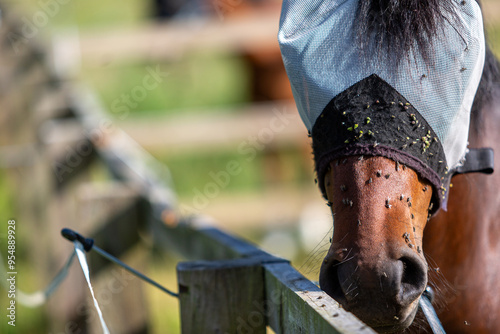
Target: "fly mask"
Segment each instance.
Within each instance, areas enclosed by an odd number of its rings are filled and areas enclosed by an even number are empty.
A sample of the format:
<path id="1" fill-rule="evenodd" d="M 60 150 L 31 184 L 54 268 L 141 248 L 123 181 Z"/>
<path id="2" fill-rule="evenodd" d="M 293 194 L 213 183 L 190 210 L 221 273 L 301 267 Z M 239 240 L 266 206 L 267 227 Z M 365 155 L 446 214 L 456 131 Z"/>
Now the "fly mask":
<path id="1" fill-rule="evenodd" d="M 412 168 L 422 177 L 431 182 L 434 188 L 434 213 L 440 208 L 446 209 L 450 179 L 453 174 L 480 170 L 492 173 L 493 158 L 491 149 L 469 150 L 467 146 L 472 104 L 482 75 L 485 56 L 485 43 L 481 11 L 476 1 L 452 1 L 453 14 L 444 12 L 442 28 L 428 41 L 431 57 L 430 61 L 416 48 L 411 48 L 406 57 L 396 61 L 397 55 L 377 51 L 376 45 L 362 45 L 356 35 L 356 23 L 359 0 L 338 0 L 334 1 L 312 0 L 283 0 L 278 38 L 283 59 L 299 113 L 311 135 L 316 169 L 321 190 L 325 196 L 323 180 L 330 161 L 344 156 L 357 155 L 385 156 Z"/>

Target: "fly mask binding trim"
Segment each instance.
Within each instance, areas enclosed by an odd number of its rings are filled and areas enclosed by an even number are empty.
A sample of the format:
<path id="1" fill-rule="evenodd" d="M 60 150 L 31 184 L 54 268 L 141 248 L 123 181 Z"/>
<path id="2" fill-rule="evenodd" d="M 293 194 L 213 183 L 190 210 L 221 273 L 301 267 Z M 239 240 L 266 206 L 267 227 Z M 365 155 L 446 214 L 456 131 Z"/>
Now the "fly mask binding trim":
<path id="1" fill-rule="evenodd" d="M 411 167 L 434 185 L 434 211 L 446 207 L 450 178 L 456 172 L 473 172 L 469 167 L 479 166 L 476 170 L 488 170 L 493 160 L 470 162 L 477 157 L 491 157 L 491 155 L 479 155 L 467 149 L 467 143 L 472 103 L 479 84 L 484 65 L 485 45 L 481 10 L 475 1 L 443 0 L 442 19 L 437 21 L 440 25 L 433 35 L 426 36 L 431 47 L 421 54 L 419 47 L 412 47 L 400 54 L 390 48 L 384 53 L 378 44 L 360 46 L 356 35 L 357 21 L 365 18 L 357 16 L 361 0 L 334 0 L 326 2 L 319 0 L 283 0 L 278 37 L 282 55 L 299 113 L 311 134 L 318 178 L 322 180 L 325 166 L 333 159 L 348 155 L 382 155 Z M 394 34 L 382 29 L 372 34 Z M 318 182 L 324 192 L 324 184 Z M 364 43 L 370 43 L 369 37 Z"/>

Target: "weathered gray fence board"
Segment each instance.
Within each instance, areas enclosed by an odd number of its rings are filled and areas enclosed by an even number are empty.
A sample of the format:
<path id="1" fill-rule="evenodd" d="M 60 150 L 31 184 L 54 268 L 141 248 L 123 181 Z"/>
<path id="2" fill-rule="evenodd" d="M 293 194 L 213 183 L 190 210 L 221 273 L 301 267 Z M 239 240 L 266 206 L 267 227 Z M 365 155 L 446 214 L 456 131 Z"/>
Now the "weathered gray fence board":
<path id="1" fill-rule="evenodd" d="M 258 48 L 271 48 L 276 46 L 277 23 L 279 19 L 279 13 L 274 12 L 242 16 L 223 25 L 219 19 L 206 20 L 202 25 L 190 20 L 180 20 L 163 24 L 146 25 L 127 30 L 122 28 L 104 33 L 82 36 L 80 42 L 83 57 L 88 65 L 99 64 L 99 60 L 110 57 L 118 62 L 129 61 L 137 59 L 165 60 L 170 59 L 177 60 L 180 54 L 185 54 L 189 52 L 213 50 L 229 52 L 240 52 Z"/>
<path id="2" fill-rule="evenodd" d="M 318 287 L 304 277 L 287 263 L 275 263 L 273 264 L 264 264 L 266 292 L 265 303 L 267 307 L 269 326 L 277 333 L 376 333 L 352 315 L 341 308 L 339 304 Z"/>
<path id="3" fill-rule="evenodd" d="M 92 231 L 99 231 L 96 244 L 119 256 L 132 248 L 139 239 L 138 231 L 140 223 L 145 223 L 143 208 L 144 199 L 141 194 L 132 198 L 130 205 L 123 203 L 121 211 L 116 204 L 107 206 L 114 211 L 95 224 L 110 224 L 99 228 L 92 228 L 77 213 L 77 194 L 81 184 L 94 181 L 95 166 L 103 161 L 96 162 L 96 151 L 81 121 L 71 109 L 70 89 L 66 90 L 65 86 L 74 87 L 73 83 L 60 81 L 49 63 L 51 60 L 44 45 L 38 43 L 43 40 L 42 36 L 26 39 L 22 33 L 23 22 L 0 3 L 1 16 L 0 39 L 0 145 L 9 145 L 0 150 L 0 167 L 10 168 L 6 171 L 15 181 L 17 204 L 21 209 L 17 218 L 30 233 L 26 235 L 29 253 L 28 258 L 41 288 L 50 281 L 69 255 L 72 245 L 60 240 L 59 231 L 64 227 L 71 227 L 87 235 Z M 101 301 L 107 297 L 101 306 L 112 332 L 127 333 L 147 333 L 147 308 L 143 307 L 144 300 L 142 290 L 143 282 L 137 279 L 124 278 L 109 262 L 96 257 L 91 263 L 93 276 L 97 273 L 96 267 L 104 268 L 93 281 L 97 297 Z M 100 328 L 91 304 L 87 305 L 89 295 L 81 271 L 79 275 L 69 274 L 64 283 L 46 305 L 46 327 L 39 329 L 54 333 L 67 332 L 99 332 Z M 124 279 L 126 287 L 117 282 L 118 277 Z M 12 40 L 13 35 L 21 38 L 19 44 Z M 141 265 L 131 265 L 142 271 Z M 88 107 L 85 113 L 92 113 Z"/>
<path id="4" fill-rule="evenodd" d="M 221 261 L 202 261 L 179 263 L 177 267 L 179 286 L 182 334 L 229 333 L 249 333 L 262 334 L 266 333 L 266 320 L 260 307 L 264 297 L 263 270 L 260 262 L 252 259 L 237 259 Z"/>
<path id="5" fill-rule="evenodd" d="M 127 206 L 115 211 L 113 215 L 108 218 L 95 229 L 92 236 L 96 245 L 113 255 L 119 257 L 123 255 L 140 241 L 140 237 L 138 231 L 142 228 L 141 224 L 143 223 L 144 211 L 145 204 L 142 198 L 136 198 Z M 91 253 L 91 264 L 93 273 L 96 274 L 110 264 L 110 261 L 94 253 Z"/>
<path id="6" fill-rule="evenodd" d="M 214 228 L 196 228 L 188 223 L 182 223 L 174 227 L 169 227 L 162 222 L 153 217 L 149 227 L 151 231 L 150 235 L 154 238 L 156 243 L 179 253 L 187 259 L 214 260 L 231 259 L 254 256 L 252 257 L 268 256 L 268 254 L 255 246 L 234 237 Z"/>
<path id="7" fill-rule="evenodd" d="M 198 230 L 186 224 L 182 224 L 175 227 L 169 227 L 157 221 L 152 233 L 157 243 L 176 250 L 189 259 L 219 259 L 224 258 L 243 257 L 250 261 L 258 261 L 265 271 L 262 277 L 254 276 L 265 285 L 265 297 L 259 300 L 255 298 L 252 302 L 260 313 L 247 313 L 238 324 L 243 333 L 251 333 L 250 329 L 259 323 L 259 316 L 267 317 L 267 324 L 277 333 L 376 333 L 351 314 L 342 309 L 339 304 L 319 288 L 300 274 L 285 260 L 277 258 L 239 239 L 226 234 L 216 229 L 207 228 Z M 198 275 L 200 280 L 206 275 L 199 266 L 198 271 L 190 274 Z M 214 320 L 219 309 L 207 309 Z M 204 262 L 209 269 L 211 265 L 215 267 L 220 261 Z M 179 278 L 180 290 L 187 283 Z M 247 286 L 240 281 L 240 288 L 243 289 Z M 189 303 L 186 299 L 180 303 Z M 210 268 L 207 275 L 212 275 Z M 208 295 L 204 298 L 212 298 Z M 187 320 L 183 318 L 182 323 Z"/>

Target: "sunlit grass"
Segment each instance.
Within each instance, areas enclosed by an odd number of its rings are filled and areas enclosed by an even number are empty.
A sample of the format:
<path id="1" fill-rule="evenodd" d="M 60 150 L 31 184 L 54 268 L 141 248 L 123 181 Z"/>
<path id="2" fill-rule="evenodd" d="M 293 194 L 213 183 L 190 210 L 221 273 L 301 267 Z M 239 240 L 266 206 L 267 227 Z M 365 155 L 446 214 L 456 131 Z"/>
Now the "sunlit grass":
<path id="1" fill-rule="evenodd" d="M 193 54 L 175 62 L 155 63 L 151 62 L 137 63 L 127 65 L 84 69 L 81 74 L 82 79 L 95 89 L 106 109 L 118 118 L 136 115 L 162 115 L 185 112 L 185 110 L 195 109 L 208 112 L 213 108 L 245 103 L 249 101 L 249 80 L 245 63 L 239 57 L 214 53 L 208 54 Z M 151 70 L 159 71 L 165 75 L 154 89 L 143 89 L 147 95 L 126 103 L 126 96 L 131 97 L 137 87 L 142 87 L 144 78 L 150 75 Z"/>
<path id="2" fill-rule="evenodd" d="M 500 24 L 493 26 L 489 26 L 487 30 L 487 40 L 493 52 L 496 56 L 498 58 L 500 58 Z"/>
<path id="3" fill-rule="evenodd" d="M 15 195 L 15 185 L 12 181 L 5 170 L 0 169 L 0 254 L 4 267 L 2 271 L 6 270 L 7 263 L 6 262 L 8 253 L 7 232 L 8 220 L 16 219 L 15 229 L 15 235 L 16 247 L 14 255 L 15 259 L 16 283 L 16 293 L 20 290 L 27 292 L 37 291 L 40 287 L 32 266 L 27 260 L 26 254 L 30 244 L 23 243 L 24 237 L 30 231 L 22 228 L 23 222 L 17 220 L 19 210 L 16 205 Z M 39 328 L 45 328 L 47 321 L 43 308 L 28 308 L 23 306 L 16 302 L 16 318 L 15 327 L 8 325 L 7 310 L 12 299 L 8 297 L 8 293 L 4 288 L 5 278 L 1 276 L 2 282 L 0 285 L 0 306 L 2 318 L 0 322 L 0 333 L 40 333 Z"/>
<path id="4" fill-rule="evenodd" d="M 177 298 L 172 297 L 152 286 L 148 285 L 145 289 L 146 298 L 148 303 L 150 324 L 149 325 L 153 333 L 161 333 L 165 332 L 172 333 L 180 333 L 180 321 L 179 302 Z M 180 259 L 164 255 L 159 255 L 150 262 L 149 267 L 148 274 L 167 288 L 177 292 L 177 280 L 175 266 Z"/>
<path id="5" fill-rule="evenodd" d="M 84 1 L 76 0 L 55 1 L 47 0 L 6 0 L 2 2 L 15 9 L 24 19 L 40 28 L 44 34 L 50 33 L 52 30 L 76 26 L 81 29 L 93 29 L 110 27 L 135 25 L 148 19 L 151 14 L 151 7 L 152 1 L 134 0 L 108 0 L 104 1 L 100 0 L 88 0 Z M 47 23 L 43 24 L 41 17 L 43 12 L 49 19 Z"/>

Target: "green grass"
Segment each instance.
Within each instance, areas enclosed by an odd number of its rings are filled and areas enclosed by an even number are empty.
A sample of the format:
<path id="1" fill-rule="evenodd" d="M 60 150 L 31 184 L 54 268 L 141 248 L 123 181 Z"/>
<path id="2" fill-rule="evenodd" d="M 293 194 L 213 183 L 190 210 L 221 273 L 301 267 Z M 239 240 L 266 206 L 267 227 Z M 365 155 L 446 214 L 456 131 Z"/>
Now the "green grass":
<path id="1" fill-rule="evenodd" d="M 500 23 L 499 25 L 491 26 L 487 27 L 487 40 L 493 52 L 496 56 L 496 57 L 500 59 Z"/>
<path id="2" fill-rule="evenodd" d="M 200 152 L 196 154 L 180 154 L 172 155 L 159 152 L 153 152 L 154 156 L 169 167 L 175 186 L 176 193 L 182 197 L 193 197 L 199 192 L 204 193 L 208 184 L 220 182 L 224 186 L 217 186 L 224 193 L 241 192 L 261 192 L 277 183 L 288 184 L 293 184 L 297 186 L 311 182 L 311 171 L 307 169 L 307 165 L 302 162 L 303 156 L 294 148 L 290 147 L 281 149 L 279 154 L 270 156 L 265 152 L 259 152 L 252 161 L 246 160 L 251 156 L 238 154 L 236 150 Z M 240 167 L 239 172 L 231 175 L 227 165 L 234 162 Z M 216 175 L 230 175 L 228 182 L 221 176 Z"/>
<path id="3" fill-rule="evenodd" d="M 68 0 L 60 1 L 61 5 L 57 0 L 8 0 L 5 3 L 12 8 L 16 8 L 19 13 L 30 22 L 34 24 L 46 34 L 53 30 L 75 26 L 81 29 L 89 29 L 104 28 L 114 26 L 128 26 L 137 24 L 146 20 L 150 14 L 150 5 L 151 1 L 135 0 L 88 0 L 84 1 L 76 0 Z M 50 20 L 45 24 L 36 17 L 43 15 L 43 12 Z"/>
<path id="4" fill-rule="evenodd" d="M 39 287 L 32 267 L 27 261 L 26 256 L 28 245 L 22 243 L 24 234 L 30 232 L 22 227 L 22 222 L 17 220 L 18 212 L 14 195 L 16 193 L 13 182 L 8 179 L 8 175 L 4 170 L 0 169 L 0 254 L 5 269 L 8 253 L 7 231 L 8 221 L 12 219 L 16 219 L 15 231 L 16 249 L 14 254 L 15 258 L 15 270 L 19 273 L 16 276 L 16 290 L 22 290 L 26 292 L 36 291 Z M 9 305 L 10 299 L 1 282 L 0 287 L 0 307 L 2 318 L 0 325 L 0 333 L 40 333 L 39 328 L 46 328 L 46 318 L 43 308 L 37 308 L 33 309 L 25 307 L 16 302 L 16 326 L 13 327 L 7 324 L 6 310 Z M 0 278 L 4 281 L 4 276 Z"/>
<path id="5" fill-rule="evenodd" d="M 146 283 L 144 291 L 148 302 L 150 323 L 149 324 L 152 333 L 180 333 L 180 324 L 179 303 L 178 299 L 161 292 L 155 287 Z M 151 277 L 165 286 L 176 291 L 178 286 L 177 281 L 177 277 L 175 267 L 177 263 L 183 259 L 173 257 L 161 250 L 154 252 L 150 258 L 147 274 Z"/>
<path id="6" fill-rule="evenodd" d="M 194 109 L 210 112 L 210 109 L 244 103 L 249 100 L 249 80 L 245 64 L 239 57 L 211 53 L 190 55 L 174 63 L 137 63 L 124 66 L 85 69 L 82 73 L 82 77 L 98 94 L 105 108 L 117 117 L 122 118 L 131 115 L 161 115 L 184 112 Z M 158 85 L 152 89 L 146 89 L 143 81 L 152 82 L 149 71 L 158 69 L 167 76 L 159 78 Z M 131 102 L 127 103 L 124 99 L 126 95 L 130 96 Z M 140 91 L 145 92 L 145 96 L 135 93 Z"/>
<path id="7" fill-rule="evenodd" d="M 169 74 L 156 88 L 147 91 L 147 96 L 139 101 L 133 101 L 133 107 L 127 107 L 127 115 L 175 113 L 193 109 L 204 110 L 249 102 L 249 77 L 245 62 L 237 56 L 211 52 L 184 55 L 179 61 L 154 63 L 146 61 L 119 65 L 105 64 L 99 67 L 86 66 L 84 58 L 80 78 L 96 90 L 106 109 L 112 111 L 123 105 L 116 102 L 125 94 L 131 94 L 133 87 L 143 86 L 143 79 L 148 75 L 147 68 L 159 66 L 162 71 Z M 60 32 L 67 28 L 77 27 L 82 35 L 87 31 L 106 31 L 107 28 L 128 27 L 147 22 L 150 18 L 151 1 L 135 0 L 105 0 L 90 0 L 86 1 L 68 0 L 67 4 L 47 6 L 42 3 L 57 3 L 57 0 L 9 0 L 7 3 L 18 12 L 23 21 L 35 26 L 39 33 L 36 38 L 47 39 L 54 33 Z M 41 15 L 50 18 L 45 22 L 38 23 L 37 18 Z M 123 107 L 116 114 L 123 115 Z"/>
<path id="8" fill-rule="evenodd" d="M 214 182 L 212 175 L 223 173 L 227 173 L 227 166 L 230 161 L 235 161 L 241 168 L 241 172 L 236 175 L 230 177 L 230 182 L 221 190 L 228 192 L 237 190 L 242 191 L 257 191 L 262 189 L 263 184 L 259 169 L 261 161 L 259 156 L 256 161 L 251 163 L 247 162 L 243 156 L 230 152 L 223 152 L 203 153 L 201 152 L 196 155 L 191 155 L 165 156 L 160 158 L 160 161 L 164 162 L 168 165 L 175 183 L 176 191 L 180 196 L 193 196 L 195 189 L 202 191 L 206 184 Z"/>
<path id="9" fill-rule="evenodd" d="M 11 219 L 12 209 L 14 205 L 14 201 L 11 195 L 12 193 L 12 186 L 9 182 L 7 174 L 3 169 L 0 169 L 0 218 L 2 222 L 6 220 Z M 0 240 L 1 242 L 5 241 L 4 236 L 5 238 L 5 229 L 0 232 Z"/>

